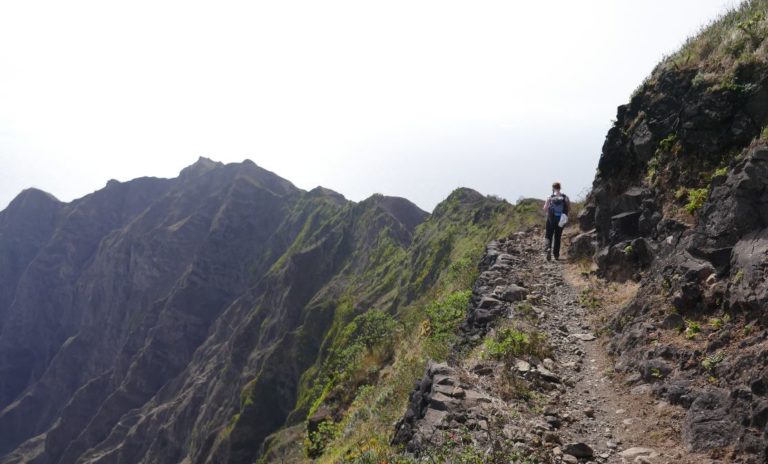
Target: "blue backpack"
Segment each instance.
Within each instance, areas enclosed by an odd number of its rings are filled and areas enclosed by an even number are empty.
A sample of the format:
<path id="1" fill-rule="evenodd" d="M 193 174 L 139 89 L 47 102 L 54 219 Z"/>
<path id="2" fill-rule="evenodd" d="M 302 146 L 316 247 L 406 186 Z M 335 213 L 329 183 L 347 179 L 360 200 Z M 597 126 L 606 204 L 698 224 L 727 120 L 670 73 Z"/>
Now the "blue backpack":
<path id="1" fill-rule="evenodd" d="M 563 213 L 567 213 L 567 204 L 565 195 L 559 194 L 550 196 L 549 213 L 554 219 L 558 221 Z"/>

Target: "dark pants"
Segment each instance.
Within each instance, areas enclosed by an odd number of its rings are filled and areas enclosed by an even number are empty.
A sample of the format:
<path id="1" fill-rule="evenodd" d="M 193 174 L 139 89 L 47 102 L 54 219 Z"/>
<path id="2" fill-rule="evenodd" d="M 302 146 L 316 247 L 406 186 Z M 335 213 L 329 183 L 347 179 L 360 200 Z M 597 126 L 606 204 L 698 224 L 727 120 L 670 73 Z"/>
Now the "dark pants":
<path id="1" fill-rule="evenodd" d="M 552 252 L 555 258 L 559 258 L 560 251 L 561 239 L 563 228 L 558 226 L 554 220 L 548 220 L 546 224 L 546 230 L 545 237 L 547 246 L 552 246 Z"/>

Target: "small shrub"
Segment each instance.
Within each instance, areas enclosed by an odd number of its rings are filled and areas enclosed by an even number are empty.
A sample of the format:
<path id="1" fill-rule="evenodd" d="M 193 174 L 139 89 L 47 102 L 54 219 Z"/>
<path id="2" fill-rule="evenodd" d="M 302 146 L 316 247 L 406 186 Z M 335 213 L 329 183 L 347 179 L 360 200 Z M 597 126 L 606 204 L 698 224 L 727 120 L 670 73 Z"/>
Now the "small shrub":
<path id="1" fill-rule="evenodd" d="M 720 330 L 723 326 L 723 319 L 717 318 L 711 318 L 709 321 L 709 325 L 715 330 Z"/>
<path id="2" fill-rule="evenodd" d="M 663 152 L 671 152 L 673 148 L 677 142 L 677 137 L 674 133 L 669 135 L 663 139 L 659 143 L 659 150 Z"/>
<path id="3" fill-rule="evenodd" d="M 686 320 L 685 337 L 690 340 L 695 338 L 696 334 L 700 333 L 701 327 L 699 323 L 691 320 Z"/>
<path id="4" fill-rule="evenodd" d="M 757 49 L 765 37 L 765 32 L 762 24 L 765 18 L 765 13 L 758 11 L 753 14 L 752 16 L 745 20 L 738 23 L 737 27 L 749 38 L 753 49 Z"/>
<path id="5" fill-rule="evenodd" d="M 515 314 L 517 314 L 527 319 L 537 319 L 538 315 L 531 304 L 528 302 L 523 302 L 517 304 L 514 309 Z"/>
<path id="6" fill-rule="evenodd" d="M 547 358 L 550 354 L 552 349 L 548 346 L 545 335 L 535 332 L 527 333 L 511 328 L 506 328 L 499 331 L 496 335 L 494 339 L 486 341 L 486 345 L 487 351 L 490 357 L 507 362 L 511 362 L 516 358 L 526 355 L 535 356 L 541 358 Z"/>
<path id="7" fill-rule="evenodd" d="M 718 353 L 708 356 L 702 361 L 702 365 L 707 371 L 712 372 L 718 364 L 722 362 L 724 358 L 724 354 L 722 352 L 718 352 Z"/>
<path id="8" fill-rule="evenodd" d="M 690 214 L 693 214 L 702 207 L 706 199 L 709 192 L 709 188 L 702 188 L 698 189 L 692 189 L 688 191 L 688 202 L 685 206 L 685 210 Z"/>
<path id="9" fill-rule="evenodd" d="M 716 169 L 712 175 L 713 178 L 718 177 L 725 177 L 727 174 L 728 168 L 726 167 L 721 167 L 717 169 Z"/>
<path id="10" fill-rule="evenodd" d="M 429 355 L 436 360 L 442 360 L 447 356 L 453 343 L 457 339 L 456 332 L 459 325 L 464 321 L 468 304 L 471 297 L 471 290 L 454 292 L 428 305 L 425 310 L 427 318 L 421 325 L 421 334 L 426 337 L 426 347 Z"/>
<path id="11" fill-rule="evenodd" d="M 603 303 L 602 299 L 598 295 L 594 288 L 588 287 L 581 291 L 579 295 L 579 304 L 586 309 L 593 311 L 597 310 L 601 308 Z"/>
<path id="12" fill-rule="evenodd" d="M 307 434 L 304 441 L 305 454 L 310 458 L 317 458 L 322 454 L 328 444 L 335 438 L 339 431 L 340 426 L 332 421 L 322 421 L 318 426 L 317 430 Z"/>

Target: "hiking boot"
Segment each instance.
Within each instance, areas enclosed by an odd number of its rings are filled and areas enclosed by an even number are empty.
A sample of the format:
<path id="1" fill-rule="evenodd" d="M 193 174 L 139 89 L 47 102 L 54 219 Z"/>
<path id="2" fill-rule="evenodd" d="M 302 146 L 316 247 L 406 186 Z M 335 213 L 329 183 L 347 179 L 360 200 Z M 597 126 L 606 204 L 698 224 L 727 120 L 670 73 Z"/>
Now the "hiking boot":
<path id="1" fill-rule="evenodd" d="M 548 249 L 546 251 L 546 259 L 547 261 L 551 261 L 552 256 L 551 251 L 552 250 Z"/>

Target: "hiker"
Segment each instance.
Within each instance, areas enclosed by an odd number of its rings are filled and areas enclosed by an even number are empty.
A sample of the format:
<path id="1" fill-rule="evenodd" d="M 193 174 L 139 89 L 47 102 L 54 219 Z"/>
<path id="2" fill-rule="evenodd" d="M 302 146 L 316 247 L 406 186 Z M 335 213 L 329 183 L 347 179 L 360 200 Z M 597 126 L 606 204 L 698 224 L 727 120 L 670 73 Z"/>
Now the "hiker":
<path id="1" fill-rule="evenodd" d="M 547 199 L 543 208 L 547 215 L 545 238 L 545 243 L 546 259 L 550 261 L 553 254 L 556 261 L 559 260 L 559 256 L 562 232 L 567 221 L 570 208 L 570 201 L 568 197 L 561 192 L 561 184 L 555 181 L 552 185 L 552 195 Z"/>

